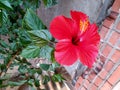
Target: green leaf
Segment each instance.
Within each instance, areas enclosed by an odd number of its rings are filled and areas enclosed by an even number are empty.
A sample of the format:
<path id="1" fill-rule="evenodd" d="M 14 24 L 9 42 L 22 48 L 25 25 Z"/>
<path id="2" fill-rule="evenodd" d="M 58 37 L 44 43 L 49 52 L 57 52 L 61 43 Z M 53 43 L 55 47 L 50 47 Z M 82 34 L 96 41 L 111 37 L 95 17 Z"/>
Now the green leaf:
<path id="1" fill-rule="evenodd" d="M 0 71 L 5 72 L 6 70 L 6 65 L 4 64 L 0 64 Z"/>
<path id="2" fill-rule="evenodd" d="M 48 44 L 49 40 L 51 40 L 52 37 L 48 30 L 34 30 L 32 31 L 28 31 L 31 37 L 31 38 L 33 41 L 35 45 L 40 46 L 40 47 Z"/>
<path id="3" fill-rule="evenodd" d="M 1 47 L 0 49 L 0 53 L 4 54 L 8 53 L 4 50 L 5 49 Z"/>
<path id="4" fill-rule="evenodd" d="M 38 87 L 40 86 L 39 79 L 35 79 L 34 82 L 35 80 L 35 86 Z"/>
<path id="5" fill-rule="evenodd" d="M 17 50 L 17 46 L 16 42 L 12 42 L 14 43 L 10 43 L 10 49 L 14 51 Z"/>
<path id="6" fill-rule="evenodd" d="M 6 58 L 5 56 L 4 63 L 5 64 L 7 65 L 9 62 L 12 56 L 10 53 L 6 55 L 8 56 Z"/>
<path id="7" fill-rule="evenodd" d="M 34 58 L 39 56 L 40 52 L 40 48 L 37 46 L 29 46 L 23 50 L 21 54 L 22 57 L 27 58 Z"/>
<path id="8" fill-rule="evenodd" d="M 54 51 L 55 51 L 54 48 L 51 52 L 51 59 L 49 59 L 53 62 L 55 62 Z"/>
<path id="9" fill-rule="evenodd" d="M 2 25 L 6 26 L 6 25 L 8 22 L 8 16 L 5 10 L 0 10 L 0 27 L 4 27 Z"/>
<path id="10" fill-rule="evenodd" d="M 40 48 L 40 52 L 39 57 L 50 60 L 51 58 L 51 51 L 54 49 L 52 48 L 47 45 L 45 46 L 44 46 Z"/>
<path id="11" fill-rule="evenodd" d="M 46 7 L 50 7 L 57 4 L 57 0 L 43 0 L 43 2 Z"/>
<path id="12" fill-rule="evenodd" d="M 28 85 L 33 86 L 34 80 L 34 79 L 29 78 L 27 82 L 27 84 L 30 84 Z"/>
<path id="13" fill-rule="evenodd" d="M 4 88 L 8 86 L 8 84 L 2 85 L 4 84 L 0 84 L 0 88 Z"/>
<path id="14" fill-rule="evenodd" d="M 24 46 L 26 46 L 31 43 L 31 40 L 29 35 L 27 31 L 23 30 L 19 30 L 18 34 L 21 42 Z"/>
<path id="15" fill-rule="evenodd" d="M 23 28 L 30 30 L 38 30 L 45 29 L 45 26 L 39 18 L 35 13 L 33 13 L 35 12 L 30 9 L 28 9 L 24 17 L 23 22 Z"/>
<path id="16" fill-rule="evenodd" d="M 27 65 L 20 65 L 18 69 L 19 72 L 23 74 L 24 74 L 28 72 Z"/>
<path id="17" fill-rule="evenodd" d="M 31 75 L 31 76 L 35 74 L 36 73 L 36 69 L 30 68 L 28 70 L 29 75 Z"/>
<path id="18" fill-rule="evenodd" d="M 5 41 L 1 40 L 0 41 L 0 45 L 5 48 L 8 48 L 9 47 L 7 43 Z"/>
<path id="19" fill-rule="evenodd" d="M 56 82 L 62 82 L 63 79 L 61 75 L 59 74 L 55 74 L 52 76 L 52 80 Z"/>
<path id="20" fill-rule="evenodd" d="M 49 69 L 50 65 L 51 64 L 40 64 L 40 66 L 43 70 L 47 71 Z"/>
<path id="21" fill-rule="evenodd" d="M 50 68 L 51 71 L 55 71 L 56 68 L 61 66 L 59 65 L 61 64 L 56 63 L 58 62 L 53 62 Z"/>
<path id="22" fill-rule="evenodd" d="M 36 71 L 38 74 L 42 74 L 42 70 L 39 68 L 40 69 L 36 69 Z"/>
<path id="23" fill-rule="evenodd" d="M 10 74 L 6 74 L 0 78 L 0 80 L 6 80 L 10 79 L 11 75 Z"/>
<path id="24" fill-rule="evenodd" d="M 4 55 L 0 54 L 0 59 L 4 59 Z"/>
<path id="25" fill-rule="evenodd" d="M 42 80 L 42 83 L 45 84 L 46 84 L 50 81 L 50 77 L 46 75 L 45 75 Z"/>
<path id="26" fill-rule="evenodd" d="M 24 2 L 23 3 L 25 8 L 28 8 L 29 7 L 34 10 L 34 9 L 39 8 L 40 4 L 41 4 L 41 0 L 24 0 Z"/>
<path id="27" fill-rule="evenodd" d="M 0 79 L 0 86 L 2 84 L 3 80 Z"/>
<path id="28" fill-rule="evenodd" d="M 10 81 L 7 83 L 11 86 L 18 86 L 22 85 L 27 82 L 27 80 L 24 80 L 16 82 Z"/>
<path id="29" fill-rule="evenodd" d="M 9 2 L 7 1 L 9 0 L 0 0 L 0 9 L 2 9 L 13 10 L 13 9 Z"/>

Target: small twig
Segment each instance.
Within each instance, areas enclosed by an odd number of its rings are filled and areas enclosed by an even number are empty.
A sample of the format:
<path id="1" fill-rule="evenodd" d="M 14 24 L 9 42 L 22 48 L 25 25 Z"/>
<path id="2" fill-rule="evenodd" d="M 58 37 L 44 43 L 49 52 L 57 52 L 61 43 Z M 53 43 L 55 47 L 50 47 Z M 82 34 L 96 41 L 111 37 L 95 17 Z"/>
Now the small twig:
<path id="1" fill-rule="evenodd" d="M 55 42 L 49 41 L 48 46 L 53 47 L 51 48 L 55 48 Z"/>
<path id="2" fill-rule="evenodd" d="M 12 63 L 16 56 L 18 55 L 20 51 L 17 51 L 14 55 L 10 60 L 8 64 L 6 66 L 6 70 L 7 68 L 6 73 Z M 1 73 L 0 71 L 0 76 L 3 76 L 5 73 L 3 75 L 3 70 Z"/>

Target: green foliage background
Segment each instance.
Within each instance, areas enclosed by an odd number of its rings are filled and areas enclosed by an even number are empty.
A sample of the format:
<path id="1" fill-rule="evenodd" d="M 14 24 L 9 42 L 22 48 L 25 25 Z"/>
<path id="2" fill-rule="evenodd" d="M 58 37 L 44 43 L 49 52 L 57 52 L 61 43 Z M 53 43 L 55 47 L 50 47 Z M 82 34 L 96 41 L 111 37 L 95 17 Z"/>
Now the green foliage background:
<path id="1" fill-rule="evenodd" d="M 54 41 L 52 38 L 52 37 L 46 27 L 40 19 L 36 14 L 36 10 L 40 5 L 42 1 L 47 8 L 51 7 L 56 4 L 57 4 L 57 1 L 55 0 L 0 0 L 0 88 L 6 87 L 9 86 L 19 86 L 25 84 L 27 84 L 31 86 L 32 87 L 33 85 L 37 87 L 39 87 L 40 86 L 39 79 L 35 77 L 35 74 L 43 76 L 42 83 L 45 84 L 49 81 L 51 80 L 49 76 L 47 75 L 43 75 L 43 71 L 50 72 L 50 71 L 54 71 L 56 67 L 59 67 L 59 64 L 56 63 L 54 57 L 53 53 L 54 49 Z M 53 63 L 48 64 L 44 63 L 40 64 L 38 68 L 32 67 L 31 69 L 31 62 L 30 64 L 28 60 L 31 59 L 35 59 L 33 58 L 42 58 L 45 60 L 47 60 Z M 11 69 L 15 67 L 17 65 L 19 74 L 22 79 L 17 81 L 11 80 L 12 76 L 8 73 L 8 69 Z M 52 77 L 52 80 L 55 81 L 60 81 L 60 83 L 63 79 L 61 75 L 59 74 L 54 74 Z"/>

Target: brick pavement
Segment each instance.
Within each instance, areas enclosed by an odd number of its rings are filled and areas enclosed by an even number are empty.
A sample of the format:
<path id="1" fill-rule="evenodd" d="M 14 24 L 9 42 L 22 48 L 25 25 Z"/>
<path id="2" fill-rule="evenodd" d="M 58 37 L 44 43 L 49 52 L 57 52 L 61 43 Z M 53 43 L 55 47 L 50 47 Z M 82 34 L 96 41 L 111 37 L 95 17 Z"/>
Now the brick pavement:
<path id="1" fill-rule="evenodd" d="M 106 18 L 103 22 L 102 28 L 101 28 L 100 32 L 101 40 L 99 53 L 97 61 L 92 69 L 91 69 L 86 72 L 88 73 L 84 75 L 84 74 L 80 76 L 76 83 L 75 88 L 77 90 L 120 90 L 120 86 L 118 86 L 120 81 L 120 14 L 119 10 L 120 6 L 120 0 L 115 0 L 115 1 L 112 7 L 112 11 L 109 17 Z M 97 72 L 95 71 L 96 69 L 97 71 Z"/>

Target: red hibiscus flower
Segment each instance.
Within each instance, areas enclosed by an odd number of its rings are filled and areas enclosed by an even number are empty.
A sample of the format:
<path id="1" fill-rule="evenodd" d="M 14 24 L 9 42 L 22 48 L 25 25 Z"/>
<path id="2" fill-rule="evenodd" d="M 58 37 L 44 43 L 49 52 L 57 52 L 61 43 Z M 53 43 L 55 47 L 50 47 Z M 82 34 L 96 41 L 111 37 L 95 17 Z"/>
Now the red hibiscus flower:
<path id="1" fill-rule="evenodd" d="M 100 37 L 98 33 L 98 26 L 97 28 L 96 24 L 90 24 L 89 20 L 87 15 L 81 12 L 73 11 L 71 11 L 71 17 L 73 18 L 68 18 L 64 16 L 58 16 L 52 20 L 51 24 L 50 25 L 50 31 L 54 38 L 55 38 L 59 41 L 56 43 L 55 52 L 55 58 L 58 63 L 62 65 L 71 65 L 79 59 L 82 63 L 90 68 L 92 67 L 93 63 L 94 63 L 98 53 L 98 46 L 100 39 Z"/>

